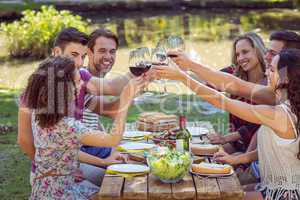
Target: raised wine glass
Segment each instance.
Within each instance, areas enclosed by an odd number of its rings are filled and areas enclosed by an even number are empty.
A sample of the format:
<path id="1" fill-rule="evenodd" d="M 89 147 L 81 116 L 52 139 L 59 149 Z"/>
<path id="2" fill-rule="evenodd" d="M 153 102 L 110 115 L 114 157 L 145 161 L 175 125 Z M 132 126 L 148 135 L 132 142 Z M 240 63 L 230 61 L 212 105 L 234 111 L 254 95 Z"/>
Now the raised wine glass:
<path id="1" fill-rule="evenodd" d="M 129 57 L 129 68 L 132 74 L 136 76 L 140 76 L 146 72 L 151 68 L 151 55 L 149 49 L 146 47 L 140 47 L 130 52 Z"/>
<path id="2" fill-rule="evenodd" d="M 140 76 L 142 75 L 150 69 L 152 64 L 151 63 L 151 57 L 150 50 L 146 47 L 141 47 L 131 51 L 129 54 L 129 69 L 134 76 Z M 139 96 L 141 97 L 136 97 L 135 100 L 136 101 L 142 100 L 145 96 L 152 96 L 152 94 L 151 92 L 147 92 L 146 93 L 147 89 L 146 87 L 143 91 L 143 95 Z"/>
<path id="3" fill-rule="evenodd" d="M 159 45 L 159 42 L 157 46 L 157 47 L 153 49 L 152 50 L 151 54 L 152 60 L 152 65 L 158 65 L 163 66 L 163 65 L 167 66 L 169 64 L 169 60 L 167 56 L 167 53 L 163 46 Z M 164 89 L 164 90 L 162 93 L 159 88 L 160 93 L 159 97 L 162 97 L 167 95 L 167 91 L 166 87 L 165 82 L 164 80 L 157 80 L 155 81 L 159 86 L 163 85 Z"/>
<path id="4" fill-rule="evenodd" d="M 161 59 L 165 60 L 162 62 L 158 62 L 159 64 L 164 65 L 170 65 L 176 67 L 175 63 L 174 63 L 167 57 L 172 57 L 176 55 L 169 54 L 168 56 L 167 52 L 172 51 L 184 51 L 185 49 L 185 45 L 184 41 L 181 37 L 177 36 L 170 36 L 166 38 L 159 41 L 155 49 L 158 49 L 152 53 L 152 63 L 156 64 L 155 63 L 155 57 L 156 59 Z M 168 95 L 166 84 L 167 80 L 164 80 L 164 84 L 163 82 L 164 88 L 164 96 Z M 154 57 L 154 61 L 153 59 Z"/>
<path id="5" fill-rule="evenodd" d="M 167 52 L 170 51 L 184 51 L 185 49 L 185 44 L 183 38 L 182 38 L 179 36 L 169 36 L 166 40 L 166 46 Z"/>

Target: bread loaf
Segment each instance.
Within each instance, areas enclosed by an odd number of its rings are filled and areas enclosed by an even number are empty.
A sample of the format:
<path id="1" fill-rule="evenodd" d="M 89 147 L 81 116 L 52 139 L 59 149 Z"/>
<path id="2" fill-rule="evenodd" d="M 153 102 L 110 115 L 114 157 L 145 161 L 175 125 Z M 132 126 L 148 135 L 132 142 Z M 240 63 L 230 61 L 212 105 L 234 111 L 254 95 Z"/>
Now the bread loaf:
<path id="1" fill-rule="evenodd" d="M 218 152 L 220 147 L 218 146 L 220 145 L 204 144 L 192 144 L 191 146 L 191 150 L 193 154 L 198 155 L 212 155 L 217 152 Z"/>
<path id="2" fill-rule="evenodd" d="M 232 170 L 232 167 L 229 165 L 225 165 L 221 164 L 211 163 L 202 162 L 199 164 L 192 164 L 192 170 L 194 173 L 205 174 L 230 174 Z"/>

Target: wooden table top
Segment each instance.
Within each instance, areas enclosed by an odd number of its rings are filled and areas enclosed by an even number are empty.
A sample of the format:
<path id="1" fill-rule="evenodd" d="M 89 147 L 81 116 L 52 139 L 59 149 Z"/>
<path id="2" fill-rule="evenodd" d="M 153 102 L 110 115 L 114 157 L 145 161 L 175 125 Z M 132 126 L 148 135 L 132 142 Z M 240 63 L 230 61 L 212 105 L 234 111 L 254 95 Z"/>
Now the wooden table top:
<path id="1" fill-rule="evenodd" d="M 105 176 L 99 193 L 98 194 L 98 199 L 105 200 L 144 200 L 148 199 L 159 200 L 171 199 L 200 200 L 212 199 L 229 200 L 239 200 L 243 198 L 244 192 L 235 174 L 229 177 L 215 178 L 208 178 L 200 177 L 188 174 L 180 182 L 173 184 L 167 184 L 163 183 L 151 174 L 148 175 L 126 179 L 120 176 Z"/>
<path id="2" fill-rule="evenodd" d="M 212 178 L 202 177 L 190 174 L 187 174 L 180 182 L 173 184 L 169 184 L 163 183 L 152 174 L 130 178 L 124 178 L 120 176 L 112 176 L 107 174 L 104 178 L 102 184 L 100 191 L 96 197 L 100 200 L 144 200 L 148 199 L 153 200 L 177 199 L 196 200 L 216 199 L 225 200 L 239 200 L 243 198 L 244 192 L 240 184 L 236 174 L 226 177 Z M 199 126 L 204 126 L 208 128 L 212 131 L 214 131 L 210 123 L 203 123 Z"/>

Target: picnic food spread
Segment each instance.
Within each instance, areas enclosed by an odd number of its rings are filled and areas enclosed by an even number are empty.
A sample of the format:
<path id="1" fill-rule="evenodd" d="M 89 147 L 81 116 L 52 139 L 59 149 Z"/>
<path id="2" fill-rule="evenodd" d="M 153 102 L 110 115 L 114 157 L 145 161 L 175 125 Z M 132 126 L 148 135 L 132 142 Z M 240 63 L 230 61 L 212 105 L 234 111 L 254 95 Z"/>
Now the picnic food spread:
<path id="1" fill-rule="evenodd" d="M 175 183 L 183 179 L 184 176 L 189 172 L 197 175 L 210 177 L 217 176 L 224 176 L 231 175 L 233 171 L 232 166 L 213 163 L 208 162 L 207 156 L 210 156 L 219 151 L 220 147 L 219 145 L 207 144 L 192 144 L 191 141 L 192 135 L 186 126 L 186 118 L 182 115 L 179 116 L 179 124 L 177 116 L 173 115 L 169 115 L 159 112 L 144 112 L 138 117 L 137 124 L 137 128 L 140 128 L 139 131 L 127 131 L 124 135 L 124 139 L 138 138 L 140 137 L 147 140 L 147 142 L 151 141 L 155 144 L 140 142 L 126 142 L 118 146 L 118 149 L 124 153 L 128 153 L 129 158 L 134 161 L 144 163 L 148 165 L 151 173 L 161 181 L 165 183 Z M 139 175 L 135 173 L 130 175 L 132 176 Z M 181 140 L 181 147 L 179 144 L 179 140 Z M 189 145 L 184 145 L 186 141 Z M 181 148 L 177 148 L 178 144 Z"/>

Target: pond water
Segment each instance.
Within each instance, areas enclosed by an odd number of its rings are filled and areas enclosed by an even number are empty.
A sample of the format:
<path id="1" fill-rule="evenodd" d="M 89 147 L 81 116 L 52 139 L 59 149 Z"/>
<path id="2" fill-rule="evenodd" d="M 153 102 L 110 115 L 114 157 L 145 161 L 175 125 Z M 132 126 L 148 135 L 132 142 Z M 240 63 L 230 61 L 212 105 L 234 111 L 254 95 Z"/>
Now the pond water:
<path id="1" fill-rule="evenodd" d="M 128 56 L 131 49 L 142 46 L 154 47 L 160 39 L 170 35 L 179 35 L 185 39 L 187 52 L 195 59 L 209 65 L 214 68 L 219 69 L 230 64 L 231 56 L 231 47 L 233 38 L 247 31 L 254 31 L 259 33 L 267 44 L 268 35 L 272 30 L 287 29 L 300 31 L 300 15 L 298 10 L 261 10 L 257 11 L 245 10 L 230 10 L 232 11 L 216 10 L 205 11 L 203 10 L 192 10 L 190 11 L 182 10 L 177 12 L 171 11 L 164 11 L 149 13 L 136 12 L 127 14 L 115 13 L 112 18 L 111 14 L 87 13 L 81 14 L 85 17 L 89 18 L 92 22 L 90 28 L 92 30 L 98 27 L 106 27 L 117 33 L 120 40 L 120 48 L 117 53 L 117 60 L 112 72 L 108 75 L 113 76 L 128 71 Z M 39 61 L 27 61 L 13 60 L 0 62 L 0 86 L 12 88 L 22 88 L 26 83 L 28 77 L 36 67 Z M 168 82 L 167 86 L 169 92 L 186 93 L 190 91 L 174 82 Z M 0 33 L 0 55 L 5 55 L 5 42 Z M 150 90 L 161 90 L 160 86 L 156 84 L 150 84 Z"/>

